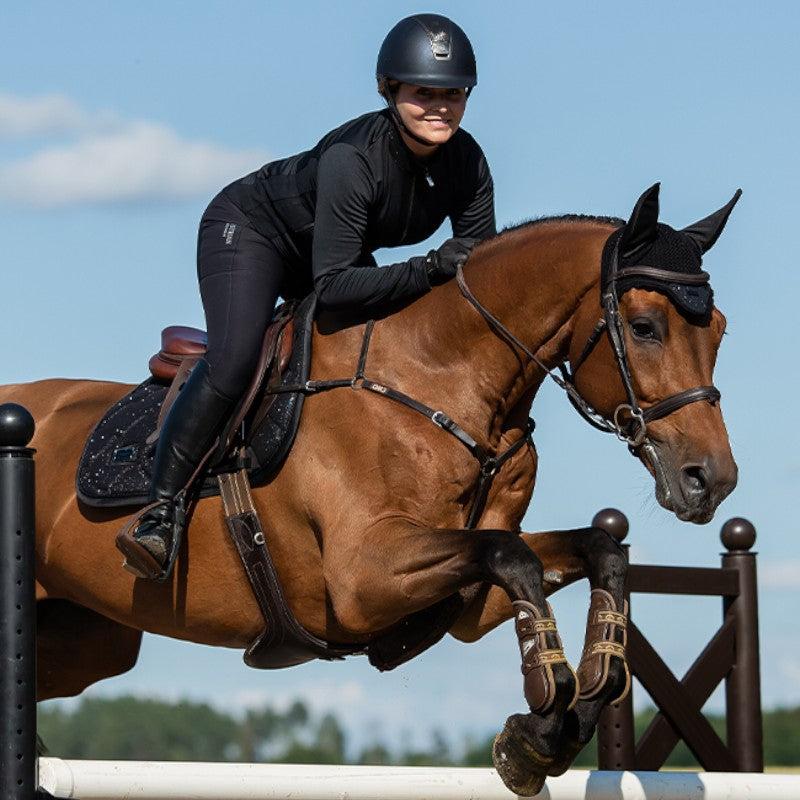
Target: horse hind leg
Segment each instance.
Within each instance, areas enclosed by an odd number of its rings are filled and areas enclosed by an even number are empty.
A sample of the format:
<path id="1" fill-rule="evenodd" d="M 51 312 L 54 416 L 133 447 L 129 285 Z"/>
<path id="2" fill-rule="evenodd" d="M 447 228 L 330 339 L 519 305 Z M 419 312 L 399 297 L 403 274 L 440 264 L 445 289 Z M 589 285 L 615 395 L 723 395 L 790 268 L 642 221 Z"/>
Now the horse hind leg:
<path id="1" fill-rule="evenodd" d="M 102 679 L 118 675 L 132 668 L 137 661 L 142 632 L 116 622 L 84 607 L 63 599 L 44 599 L 37 602 L 37 701 L 77 695 L 90 685 Z"/>

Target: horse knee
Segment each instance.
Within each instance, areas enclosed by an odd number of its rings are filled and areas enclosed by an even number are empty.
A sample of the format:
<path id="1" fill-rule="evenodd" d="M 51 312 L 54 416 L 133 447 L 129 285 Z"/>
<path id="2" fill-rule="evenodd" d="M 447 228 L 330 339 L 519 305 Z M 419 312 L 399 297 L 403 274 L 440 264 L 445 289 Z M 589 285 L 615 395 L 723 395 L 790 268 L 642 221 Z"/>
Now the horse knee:
<path id="1" fill-rule="evenodd" d="M 606 589 L 617 595 L 622 592 L 626 576 L 628 564 L 627 557 L 620 543 L 603 529 L 593 527 L 585 529 L 581 536 L 577 538 L 578 552 L 585 564 L 588 577 L 592 586 Z"/>
<path id="2" fill-rule="evenodd" d="M 481 551 L 481 564 L 485 579 L 503 588 L 514 599 L 532 599 L 531 592 L 538 594 L 541 590 L 543 578 L 543 565 L 538 557 L 516 533 L 501 531 L 480 533 Z"/>

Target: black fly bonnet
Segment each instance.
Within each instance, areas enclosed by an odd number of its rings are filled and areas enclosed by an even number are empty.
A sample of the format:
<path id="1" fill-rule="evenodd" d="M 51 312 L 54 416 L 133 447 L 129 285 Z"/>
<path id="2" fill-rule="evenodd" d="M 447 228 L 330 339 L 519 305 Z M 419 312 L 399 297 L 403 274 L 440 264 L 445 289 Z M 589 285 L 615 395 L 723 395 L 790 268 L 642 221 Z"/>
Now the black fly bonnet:
<path id="1" fill-rule="evenodd" d="M 677 306 L 690 315 L 704 316 L 710 313 L 713 306 L 713 291 L 709 283 L 709 275 L 701 269 L 703 255 L 716 241 L 741 193 L 737 191 L 729 203 L 717 212 L 687 228 L 680 231 L 658 222 L 659 204 L 659 183 L 642 194 L 627 224 L 609 238 L 603 252 L 601 295 L 605 298 L 613 286 L 617 298 L 629 288 L 642 288 L 663 292 Z"/>
<path id="2" fill-rule="evenodd" d="M 642 288 L 662 292 L 680 309 L 692 316 L 708 316 L 713 309 L 713 294 L 707 273 L 701 269 L 703 254 L 716 242 L 741 194 L 739 189 L 725 206 L 691 226 L 679 231 L 658 221 L 660 184 L 656 183 L 640 197 L 627 223 L 609 237 L 604 247 L 601 270 L 601 303 L 605 314 L 592 333 L 583 352 L 570 372 L 562 365 L 564 387 L 578 411 L 594 426 L 617 434 L 632 450 L 645 445 L 645 449 L 653 450 L 647 434 L 648 423 L 662 418 L 688 404 L 704 400 L 714 404 L 720 399 L 720 392 L 713 386 L 695 387 L 671 396 L 645 409 L 639 405 L 627 362 L 624 327 L 619 307 L 619 296 L 629 288 Z M 574 386 L 574 375 L 604 331 L 608 334 L 629 402 L 618 406 L 612 420 L 605 420 L 585 404 Z"/>

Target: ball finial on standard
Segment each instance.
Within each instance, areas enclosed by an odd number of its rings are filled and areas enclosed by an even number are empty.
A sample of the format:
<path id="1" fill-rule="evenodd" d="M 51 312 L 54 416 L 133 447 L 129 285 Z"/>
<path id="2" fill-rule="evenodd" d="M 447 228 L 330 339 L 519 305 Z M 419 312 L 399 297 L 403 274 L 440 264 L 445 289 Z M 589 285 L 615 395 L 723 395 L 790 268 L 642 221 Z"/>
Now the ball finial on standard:
<path id="1" fill-rule="evenodd" d="M 22 405 L 15 403 L 0 404 L 0 447 L 26 447 L 33 437 L 35 429 L 34 419 L 28 410 Z"/>
<path id="2" fill-rule="evenodd" d="M 629 523 L 627 517 L 619 509 L 607 508 L 600 511 L 593 517 L 592 526 L 600 528 L 605 531 L 616 540 L 620 542 L 624 540 L 629 531 Z"/>
<path id="3" fill-rule="evenodd" d="M 724 546 L 729 552 L 738 551 L 750 551 L 756 540 L 756 533 L 755 528 L 749 520 L 740 517 L 736 517 L 725 522 L 721 529 L 720 538 Z"/>

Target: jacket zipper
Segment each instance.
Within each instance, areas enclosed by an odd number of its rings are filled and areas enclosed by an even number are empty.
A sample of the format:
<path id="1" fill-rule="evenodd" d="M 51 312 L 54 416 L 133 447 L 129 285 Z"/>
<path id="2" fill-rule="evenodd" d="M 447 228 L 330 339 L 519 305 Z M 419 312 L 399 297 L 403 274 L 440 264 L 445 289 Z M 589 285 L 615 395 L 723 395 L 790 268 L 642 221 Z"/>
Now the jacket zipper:
<path id="1" fill-rule="evenodd" d="M 401 243 L 404 242 L 409 229 L 413 210 L 417 179 L 417 174 L 415 171 L 412 175 L 412 180 L 409 204 L 405 224 L 401 238 Z M 433 179 L 426 165 L 424 172 L 425 179 L 429 187 L 434 188 L 435 184 Z"/>
<path id="2" fill-rule="evenodd" d="M 400 244 L 404 243 L 409 229 L 413 209 L 417 178 L 416 173 L 412 173 L 412 180 L 409 203 L 407 214 L 403 231 L 400 240 Z"/>

